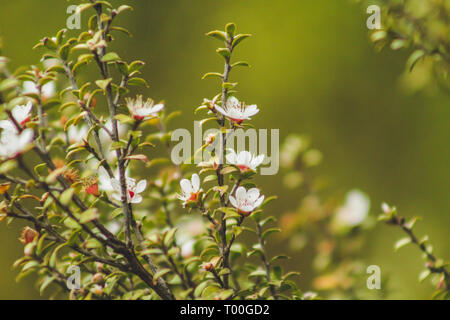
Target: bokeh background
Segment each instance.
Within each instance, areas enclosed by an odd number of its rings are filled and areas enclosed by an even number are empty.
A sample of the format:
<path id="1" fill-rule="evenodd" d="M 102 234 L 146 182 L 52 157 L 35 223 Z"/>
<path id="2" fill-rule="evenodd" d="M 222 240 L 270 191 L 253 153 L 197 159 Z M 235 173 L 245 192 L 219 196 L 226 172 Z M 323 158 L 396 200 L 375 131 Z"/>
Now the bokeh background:
<path id="1" fill-rule="evenodd" d="M 205 72 L 222 70 L 222 60 L 214 51 L 219 43 L 204 36 L 205 32 L 221 28 L 228 22 L 235 22 L 241 32 L 254 35 L 236 50 L 237 60 L 248 60 L 253 67 L 232 72 L 233 81 L 239 82 L 240 97 L 260 107 L 261 113 L 254 118 L 255 127 L 280 129 L 281 138 L 293 132 L 310 135 L 315 147 L 322 151 L 325 159 L 316 174 L 327 178 L 330 190 L 340 192 L 357 187 L 371 197 L 371 215 L 378 215 L 381 201 L 397 205 L 402 215 L 419 215 L 425 218 L 417 227 L 418 234 L 428 233 L 438 256 L 450 258 L 449 172 L 450 155 L 449 140 L 450 98 L 431 83 L 423 86 L 428 77 L 419 71 L 408 77 L 404 76 L 407 53 L 387 51 L 377 53 L 369 42 L 365 9 L 351 1 L 309 0 L 270 1 L 266 0 L 194 0 L 141 0 L 127 2 L 135 7 L 135 11 L 124 14 L 117 20 L 134 34 L 132 38 L 119 35 L 117 51 L 123 59 L 140 59 L 148 62 L 143 72 L 151 87 L 144 93 L 157 100 L 164 99 L 170 109 L 183 111 L 183 117 L 174 125 L 193 129 L 193 110 L 203 99 L 215 95 L 218 84 L 213 80 L 200 80 Z M 74 3 L 60 0 L 33 1 L 29 0 L 2 1 L 0 5 L 0 35 L 3 39 L 4 54 L 10 57 L 12 66 L 38 63 L 40 52 L 30 50 L 41 37 L 54 35 L 58 29 L 65 26 L 67 6 Z M 384 276 L 389 275 L 389 298 L 421 299 L 429 297 L 432 290 L 430 283 L 418 284 L 417 275 L 423 268 L 423 261 L 414 247 L 408 247 L 397 253 L 393 253 L 393 242 L 401 236 L 399 231 L 380 225 L 371 232 L 368 244 L 363 254 L 367 263 L 379 265 Z M 11 264 L 22 254 L 22 246 L 18 240 L 20 224 L 6 227 L 4 223 L 0 227 L 0 299 L 40 299 L 31 276 L 16 284 Z M 294 207 L 299 203 L 294 193 L 280 193 L 281 183 L 278 176 L 263 176 L 259 180 L 266 194 L 279 194 L 279 199 L 272 209 L 276 215 Z M 301 287 L 307 289 L 309 284 L 307 255 L 295 253 L 290 265 L 302 270 Z M 285 249 L 276 246 L 270 249 L 275 253 Z"/>

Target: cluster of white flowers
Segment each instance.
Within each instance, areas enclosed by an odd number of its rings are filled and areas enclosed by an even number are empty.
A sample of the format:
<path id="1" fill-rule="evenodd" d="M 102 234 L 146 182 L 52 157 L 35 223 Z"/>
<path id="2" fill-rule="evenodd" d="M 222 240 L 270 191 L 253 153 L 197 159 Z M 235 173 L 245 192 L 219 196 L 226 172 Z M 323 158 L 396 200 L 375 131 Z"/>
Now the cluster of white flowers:
<path id="1" fill-rule="evenodd" d="M 11 159 L 16 157 L 24 151 L 33 140 L 33 129 L 26 129 L 20 132 L 14 123 L 9 120 L 2 120 L 0 123 L 1 134 L 0 139 L 0 158 L 5 159 Z M 27 105 L 19 105 L 13 108 L 11 112 L 12 116 L 17 124 L 21 126 L 25 125 L 31 119 L 32 105 L 30 101 Z"/>
<path id="2" fill-rule="evenodd" d="M 211 103 L 211 108 L 221 113 L 231 121 L 237 124 L 241 124 L 245 120 L 250 120 L 252 116 L 256 115 L 259 111 L 258 107 L 255 105 L 248 106 L 238 100 L 236 97 L 233 96 L 227 99 L 226 105 L 222 107 L 208 100 L 204 100 Z M 264 196 L 260 196 L 260 191 L 257 187 L 247 190 L 242 186 L 237 188 L 234 197 L 231 193 L 229 197 L 229 201 L 233 207 L 235 207 L 240 214 L 244 216 L 248 216 L 264 202 Z M 242 151 L 238 153 L 231 148 L 226 155 L 226 160 L 228 164 L 235 166 L 239 169 L 242 174 L 251 171 L 256 171 L 258 167 L 262 164 L 265 158 L 263 154 L 259 155 L 254 155 L 248 151 Z M 185 207 L 189 203 L 196 203 L 200 200 L 199 195 L 201 191 L 200 184 L 200 179 L 197 174 L 193 174 L 191 180 L 183 179 L 180 181 L 181 193 L 178 197 Z M 202 163 L 201 166 L 215 166 L 217 159 L 213 156 L 209 162 Z M 208 139 L 212 141 L 206 143 L 211 143 L 214 139 Z"/>

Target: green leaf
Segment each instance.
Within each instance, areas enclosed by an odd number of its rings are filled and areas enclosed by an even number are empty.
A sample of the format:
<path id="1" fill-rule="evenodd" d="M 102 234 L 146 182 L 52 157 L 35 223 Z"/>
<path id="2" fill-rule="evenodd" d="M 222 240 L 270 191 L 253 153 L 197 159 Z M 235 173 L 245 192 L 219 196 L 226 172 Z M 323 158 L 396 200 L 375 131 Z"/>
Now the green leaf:
<path id="1" fill-rule="evenodd" d="M 213 30 L 215 31 L 208 32 L 206 35 L 217 39 L 222 41 L 226 41 L 227 39 L 225 32 L 217 30 Z"/>
<path id="2" fill-rule="evenodd" d="M 281 232 L 281 229 L 275 228 L 270 228 L 265 231 L 264 231 L 262 235 L 262 239 L 265 240 L 269 235 L 274 233 Z"/>
<path id="3" fill-rule="evenodd" d="M 164 239 L 164 246 L 167 248 L 169 248 L 172 244 L 174 240 L 175 234 L 177 232 L 177 228 L 172 228 L 174 229 L 171 229 L 165 234 Z"/>
<path id="4" fill-rule="evenodd" d="M 0 83 L 0 91 L 6 91 L 13 88 L 17 86 L 19 86 L 20 82 L 18 80 L 11 78 L 7 79 L 6 79 L 1 82 Z"/>
<path id="5" fill-rule="evenodd" d="M 221 79 L 223 78 L 223 75 L 220 73 L 214 72 L 211 72 L 207 73 L 202 76 L 202 80 L 207 78 L 210 77 L 217 77 Z"/>
<path id="6" fill-rule="evenodd" d="M 251 66 L 247 63 L 249 62 L 244 61 L 240 61 L 238 62 L 237 62 L 231 65 L 232 68 L 239 66 L 245 67 L 249 67 Z"/>
<path id="7" fill-rule="evenodd" d="M 232 47 L 235 48 L 239 43 L 248 38 L 251 37 L 251 34 L 240 34 L 236 36 L 235 36 L 232 43 Z"/>
<path id="8" fill-rule="evenodd" d="M 102 80 L 98 80 L 95 82 L 97 86 L 103 90 L 107 90 L 106 89 L 111 82 L 112 82 L 112 78 L 107 78 L 109 79 Z"/>
<path id="9" fill-rule="evenodd" d="M 57 255 L 61 248 L 62 248 L 67 245 L 65 243 L 56 247 L 51 256 L 49 261 L 49 265 L 52 267 L 55 267 L 57 258 Z"/>
<path id="10" fill-rule="evenodd" d="M 427 279 L 432 273 L 429 269 L 426 269 L 422 271 L 419 275 L 419 282 L 421 282 L 421 283 Z"/>
<path id="11" fill-rule="evenodd" d="M 233 23 L 228 23 L 225 27 L 225 29 L 227 33 L 230 37 L 231 38 L 233 37 L 236 29 L 236 25 Z"/>
<path id="12" fill-rule="evenodd" d="M 75 189 L 71 188 L 69 188 L 62 193 L 60 197 L 60 202 L 64 205 L 68 205 L 72 201 L 72 197 L 75 191 Z"/>
<path id="13" fill-rule="evenodd" d="M 167 268 L 163 269 L 162 269 L 155 273 L 153 277 L 153 284 L 156 285 L 157 285 L 157 283 L 158 279 L 165 275 L 166 273 L 167 275 L 170 271 L 171 273 L 171 269 Z"/>
<path id="14" fill-rule="evenodd" d="M 68 57 L 70 52 L 70 44 L 65 44 L 59 49 L 58 53 L 63 60 L 67 60 Z"/>
<path id="15" fill-rule="evenodd" d="M 128 72 L 130 73 L 134 73 L 132 72 L 139 71 L 143 67 L 145 66 L 145 62 L 137 60 L 138 61 L 134 61 L 129 65 Z"/>
<path id="16" fill-rule="evenodd" d="M 215 51 L 219 54 L 225 58 L 225 59 L 229 59 L 231 55 L 231 53 L 229 49 L 227 48 L 219 48 Z"/>
<path id="17" fill-rule="evenodd" d="M 425 52 L 422 50 L 417 50 L 413 52 L 408 59 L 407 64 L 409 70 L 412 71 L 414 67 L 419 60 L 425 56 Z"/>
<path id="18" fill-rule="evenodd" d="M 95 208 L 90 208 L 81 214 L 80 223 L 83 224 L 87 223 L 94 220 L 98 218 L 99 215 L 97 209 Z"/>
<path id="19" fill-rule="evenodd" d="M 119 14 L 127 10 L 133 11 L 132 10 L 134 9 L 130 6 L 126 5 L 122 5 L 117 8 L 117 13 Z"/>
<path id="20" fill-rule="evenodd" d="M 115 61 L 120 60 L 120 58 L 118 54 L 114 52 L 110 52 L 106 54 L 105 54 L 101 60 L 103 62 L 111 62 Z"/>
<path id="21" fill-rule="evenodd" d="M 411 243 L 411 240 L 408 236 L 397 241 L 394 246 L 394 250 L 397 251 L 403 247 Z"/>
<path id="22" fill-rule="evenodd" d="M 131 117 L 127 115 L 123 114 L 117 114 L 114 118 L 120 122 L 124 124 L 134 123 L 134 119 Z"/>
<path id="23" fill-rule="evenodd" d="M 265 277 L 266 275 L 266 271 L 258 269 L 259 270 L 256 270 L 252 272 L 247 276 L 249 277 Z"/>
<path id="24" fill-rule="evenodd" d="M 128 81 L 128 85 L 134 86 L 138 86 L 149 87 L 146 81 L 147 80 L 141 79 L 143 78 L 139 78 L 135 77 L 137 78 L 133 78 L 129 80 Z"/>
<path id="25" fill-rule="evenodd" d="M 391 46 L 390 46 L 392 50 L 397 50 L 406 47 L 407 41 L 403 39 L 396 39 L 391 42 Z"/>
<path id="26" fill-rule="evenodd" d="M 46 277 L 40 286 L 39 293 L 40 291 L 40 295 L 42 295 L 46 288 L 56 279 L 57 279 L 57 276 L 51 276 L 47 277 Z"/>
<path id="27" fill-rule="evenodd" d="M 80 13 L 94 6 L 96 4 L 94 3 L 86 3 L 82 4 L 78 5 L 78 6 L 76 10 L 77 13 Z"/>

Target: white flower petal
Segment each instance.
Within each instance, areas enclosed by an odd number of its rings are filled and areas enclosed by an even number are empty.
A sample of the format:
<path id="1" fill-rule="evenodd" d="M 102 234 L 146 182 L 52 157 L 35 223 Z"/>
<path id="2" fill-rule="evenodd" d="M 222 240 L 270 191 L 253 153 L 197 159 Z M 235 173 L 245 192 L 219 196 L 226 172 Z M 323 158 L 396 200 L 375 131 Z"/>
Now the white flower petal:
<path id="1" fill-rule="evenodd" d="M 255 210 L 257 208 L 263 203 L 265 197 L 264 195 L 257 199 L 255 203 L 254 202 L 254 206 Z"/>
<path id="2" fill-rule="evenodd" d="M 236 208 L 238 208 L 238 203 L 234 197 L 233 196 L 229 196 L 229 200 L 232 205 Z"/>
<path id="3" fill-rule="evenodd" d="M 110 182 L 113 189 L 114 190 L 120 193 L 121 193 L 121 186 L 119 180 L 115 179 L 111 179 Z"/>
<path id="4" fill-rule="evenodd" d="M 247 200 L 250 202 L 255 202 L 258 198 L 260 194 L 260 192 L 258 188 L 253 188 L 247 191 Z"/>
<path id="5" fill-rule="evenodd" d="M 140 203 L 141 203 L 143 199 L 142 196 L 137 194 L 138 195 L 136 195 L 131 199 L 131 203 L 135 204 Z"/>
<path id="6" fill-rule="evenodd" d="M 192 188 L 194 193 L 198 192 L 200 188 L 200 179 L 198 175 L 199 174 L 193 174 L 191 178 L 192 184 Z"/>
<path id="7" fill-rule="evenodd" d="M 137 183 L 135 191 L 136 193 L 140 193 L 144 191 L 145 190 L 147 185 L 147 181 L 146 180 L 142 180 Z"/>
<path id="8" fill-rule="evenodd" d="M 228 115 L 226 111 L 221 107 L 217 105 L 215 107 L 216 110 L 225 116 L 226 116 Z"/>
<path id="9" fill-rule="evenodd" d="M 183 193 L 187 194 L 191 194 L 193 190 L 192 189 L 191 182 L 187 179 L 182 179 L 180 182 L 181 190 L 182 188 Z"/>
<path id="10" fill-rule="evenodd" d="M 150 113 L 156 113 L 160 111 L 164 108 L 164 104 L 160 103 L 161 104 L 156 104 L 151 110 L 152 112 Z"/>
<path id="11" fill-rule="evenodd" d="M 246 199 L 246 192 L 245 188 L 241 186 L 242 187 L 239 187 L 236 191 L 236 199 L 238 203 L 240 203 Z"/>

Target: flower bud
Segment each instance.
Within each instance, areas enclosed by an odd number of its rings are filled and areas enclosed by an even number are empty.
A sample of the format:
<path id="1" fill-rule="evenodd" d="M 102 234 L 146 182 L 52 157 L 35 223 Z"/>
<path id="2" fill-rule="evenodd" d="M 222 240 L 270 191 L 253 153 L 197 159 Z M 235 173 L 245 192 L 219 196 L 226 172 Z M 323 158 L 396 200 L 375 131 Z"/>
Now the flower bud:
<path id="1" fill-rule="evenodd" d="M 98 284 L 103 284 L 105 281 L 103 274 L 99 273 L 96 273 L 93 277 L 93 281 Z"/>
<path id="2" fill-rule="evenodd" d="M 91 290 L 92 293 L 98 296 L 101 296 L 103 292 L 103 287 L 99 285 L 94 285 L 92 289 Z"/>
<path id="3" fill-rule="evenodd" d="M 39 233 L 33 229 L 29 227 L 26 227 L 22 229 L 22 233 L 20 238 L 19 239 L 24 245 L 32 243 L 38 236 L 39 238 Z"/>

